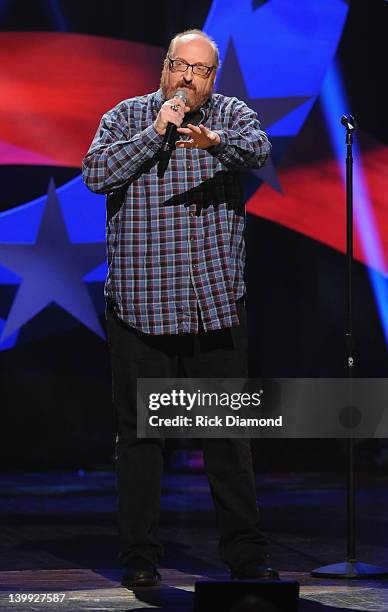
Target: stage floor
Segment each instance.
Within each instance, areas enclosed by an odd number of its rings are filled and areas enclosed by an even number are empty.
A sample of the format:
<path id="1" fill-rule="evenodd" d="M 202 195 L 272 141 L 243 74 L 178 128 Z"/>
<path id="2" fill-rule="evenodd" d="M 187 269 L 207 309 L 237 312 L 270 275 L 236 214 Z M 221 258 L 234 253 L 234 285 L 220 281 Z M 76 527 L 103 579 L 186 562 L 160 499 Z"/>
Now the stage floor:
<path id="1" fill-rule="evenodd" d="M 150 589 L 139 589 L 134 593 L 120 586 L 120 570 L 117 558 L 117 542 L 115 520 L 115 481 L 113 472 L 86 472 L 4 473 L 0 475 L 0 610 L 128 610 L 154 608 L 170 612 L 187 612 L 192 609 L 194 583 L 199 578 L 224 579 L 228 577 L 227 569 L 219 562 L 217 550 L 217 535 L 211 500 L 205 476 L 201 474 L 166 474 L 163 481 L 160 536 L 165 548 L 165 555 L 161 566 L 162 586 Z M 263 528 L 271 544 L 271 564 L 281 572 L 281 577 L 298 580 L 301 585 L 300 612 L 341 610 L 388 611 L 388 580 L 364 581 L 321 580 L 309 577 L 310 570 L 329 563 L 343 561 L 346 548 L 345 499 L 342 480 L 331 474 L 297 473 L 257 477 L 257 493 Z M 388 567 L 388 476 L 373 477 L 361 475 L 359 479 L 358 506 L 358 560 Z M 24 593 L 65 593 L 62 603 L 18 603 L 16 595 Z"/>

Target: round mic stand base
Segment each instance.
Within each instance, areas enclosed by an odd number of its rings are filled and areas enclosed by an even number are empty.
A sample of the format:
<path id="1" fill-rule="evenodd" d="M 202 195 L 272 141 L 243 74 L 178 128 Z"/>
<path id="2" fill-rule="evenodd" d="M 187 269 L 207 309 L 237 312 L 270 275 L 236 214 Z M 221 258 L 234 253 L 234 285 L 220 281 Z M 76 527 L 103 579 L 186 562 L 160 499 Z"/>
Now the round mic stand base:
<path id="1" fill-rule="evenodd" d="M 361 579 L 374 578 L 379 578 L 388 577 L 388 570 L 379 566 L 353 561 L 352 562 L 348 561 L 348 562 L 337 563 L 324 566 L 311 571 L 311 576 L 321 578 Z"/>

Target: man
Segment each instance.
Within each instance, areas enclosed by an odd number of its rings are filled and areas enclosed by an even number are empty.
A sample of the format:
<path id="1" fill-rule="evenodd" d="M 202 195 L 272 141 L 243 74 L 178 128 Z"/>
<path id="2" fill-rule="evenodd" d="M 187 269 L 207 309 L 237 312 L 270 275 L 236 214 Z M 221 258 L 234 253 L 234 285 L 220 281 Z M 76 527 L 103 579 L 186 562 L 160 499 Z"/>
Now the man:
<path id="1" fill-rule="evenodd" d="M 113 383 L 113 401 L 117 423 L 116 452 L 119 506 L 120 559 L 124 566 L 123 585 L 129 587 L 155 585 L 160 578 L 157 568 L 163 552 L 157 537 L 163 442 L 155 439 L 136 439 L 136 380 L 141 377 L 247 377 L 247 335 L 244 299 L 245 213 L 238 172 L 243 169 L 261 167 L 268 156 L 271 147 L 255 113 L 239 100 L 212 93 L 218 65 L 218 50 L 213 40 L 199 30 L 189 30 L 174 37 L 168 50 L 157 92 L 123 101 L 104 115 L 83 165 L 84 182 L 94 192 L 107 194 L 107 226 L 108 274 L 106 285 L 108 336 L 111 355 Z M 219 547 L 221 559 L 230 567 L 232 578 L 277 577 L 277 573 L 266 566 L 266 540 L 259 531 L 254 479 L 249 441 L 233 439 L 203 439 L 205 465 L 215 506 L 220 535 Z M 160 151 L 168 123 L 177 126 L 177 141 L 164 175 L 158 178 Z M 186 104 L 174 93 L 182 89 L 187 95 Z"/>

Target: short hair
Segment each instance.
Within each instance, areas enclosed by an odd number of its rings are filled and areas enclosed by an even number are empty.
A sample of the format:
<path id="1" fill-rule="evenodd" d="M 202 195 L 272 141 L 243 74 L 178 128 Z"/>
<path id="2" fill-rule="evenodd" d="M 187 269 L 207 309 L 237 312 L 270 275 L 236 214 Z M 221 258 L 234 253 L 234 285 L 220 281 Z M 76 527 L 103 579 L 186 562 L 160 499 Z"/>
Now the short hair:
<path id="1" fill-rule="evenodd" d="M 217 69 L 219 66 L 219 50 L 217 45 L 214 39 L 210 36 L 201 30 L 193 28 L 195 29 L 189 29 L 175 35 L 171 41 L 167 53 L 167 58 L 171 54 L 174 48 L 176 41 L 185 36 L 190 35 L 196 35 L 201 37 L 207 40 L 213 48 L 214 54 L 214 65 Z"/>

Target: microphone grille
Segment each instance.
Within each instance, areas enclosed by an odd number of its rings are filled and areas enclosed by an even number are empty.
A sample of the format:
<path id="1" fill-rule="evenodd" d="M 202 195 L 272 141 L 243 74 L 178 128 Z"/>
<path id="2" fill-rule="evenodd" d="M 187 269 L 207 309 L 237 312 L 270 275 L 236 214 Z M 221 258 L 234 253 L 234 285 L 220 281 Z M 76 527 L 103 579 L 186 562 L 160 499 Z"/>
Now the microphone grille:
<path id="1" fill-rule="evenodd" d="M 174 96 L 175 97 L 180 99 L 185 103 L 186 103 L 187 97 L 187 93 L 183 90 L 177 90 Z"/>

